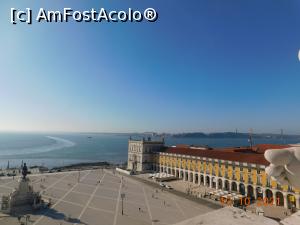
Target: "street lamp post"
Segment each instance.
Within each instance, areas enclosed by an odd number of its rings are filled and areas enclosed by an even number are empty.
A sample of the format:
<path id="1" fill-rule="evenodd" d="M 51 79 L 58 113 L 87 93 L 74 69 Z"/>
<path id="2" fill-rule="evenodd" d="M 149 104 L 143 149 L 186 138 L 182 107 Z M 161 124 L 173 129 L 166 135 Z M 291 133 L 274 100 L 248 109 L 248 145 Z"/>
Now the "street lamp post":
<path id="1" fill-rule="evenodd" d="M 123 206 L 123 201 L 125 197 L 125 193 L 123 193 L 121 194 L 122 204 L 122 215 L 124 215 Z"/>

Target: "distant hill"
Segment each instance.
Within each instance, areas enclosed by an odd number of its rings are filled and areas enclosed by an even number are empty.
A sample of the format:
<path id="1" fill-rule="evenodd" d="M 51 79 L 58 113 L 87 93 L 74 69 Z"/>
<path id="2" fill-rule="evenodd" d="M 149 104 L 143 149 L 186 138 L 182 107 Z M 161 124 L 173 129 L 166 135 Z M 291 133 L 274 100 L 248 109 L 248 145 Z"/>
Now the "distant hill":
<path id="1" fill-rule="evenodd" d="M 176 133 L 177 134 L 165 133 L 150 132 L 152 131 L 148 132 L 144 132 L 138 133 L 140 132 L 126 133 L 86 133 L 91 135 L 94 134 L 105 134 L 109 135 L 112 134 L 120 136 L 128 136 L 136 138 L 148 137 L 159 138 L 165 137 L 184 138 L 245 138 L 249 139 L 249 133 L 229 132 L 216 132 L 212 133 L 196 132 Z M 293 135 L 285 134 L 283 135 L 279 134 L 265 133 L 255 134 L 255 133 L 251 136 L 255 139 L 279 139 L 283 138 L 284 139 L 289 138 L 296 139 L 300 139 L 300 135 Z"/>
<path id="2" fill-rule="evenodd" d="M 247 133 L 243 133 L 227 132 L 207 133 L 197 132 L 194 132 L 190 133 L 182 133 L 170 135 L 173 137 L 178 138 L 222 138 L 248 138 L 249 136 L 249 134 Z M 268 138 L 272 139 L 289 138 L 300 138 L 300 135 L 283 135 L 283 136 L 280 134 L 252 134 L 252 137 L 257 139 L 258 138 Z"/>

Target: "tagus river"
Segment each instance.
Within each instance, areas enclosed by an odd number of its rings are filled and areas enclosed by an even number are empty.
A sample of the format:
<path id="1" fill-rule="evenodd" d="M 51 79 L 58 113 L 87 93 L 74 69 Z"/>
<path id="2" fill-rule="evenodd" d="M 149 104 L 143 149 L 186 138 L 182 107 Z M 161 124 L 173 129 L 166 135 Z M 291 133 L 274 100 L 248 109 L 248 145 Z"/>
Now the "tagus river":
<path id="1" fill-rule="evenodd" d="M 28 133 L 0 133 L 0 167 L 6 168 L 9 160 L 10 166 L 20 166 L 22 159 L 30 164 L 28 165 L 44 165 L 51 168 L 51 167 L 67 165 L 75 163 L 84 162 L 106 161 L 116 163 L 122 163 L 127 161 L 127 148 L 129 135 L 125 134 L 82 134 L 78 133 L 66 134 L 59 133 L 54 134 L 38 133 L 40 134 Z M 180 138 L 168 137 L 165 139 L 167 145 L 185 144 L 202 145 L 208 145 L 212 147 L 245 146 L 248 145 L 247 139 L 237 138 Z M 271 143 L 282 144 L 283 142 L 288 143 L 300 143 L 300 139 L 287 139 L 283 140 L 277 139 L 258 139 L 253 141 L 255 144 L 262 143 Z"/>

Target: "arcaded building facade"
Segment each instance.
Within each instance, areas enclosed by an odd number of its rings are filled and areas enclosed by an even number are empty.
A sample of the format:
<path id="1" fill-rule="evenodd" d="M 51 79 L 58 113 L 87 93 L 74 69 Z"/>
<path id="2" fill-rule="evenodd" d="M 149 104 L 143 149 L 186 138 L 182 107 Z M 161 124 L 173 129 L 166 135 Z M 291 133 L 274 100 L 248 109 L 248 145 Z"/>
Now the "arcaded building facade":
<path id="1" fill-rule="evenodd" d="M 159 172 L 164 172 L 175 176 L 186 181 L 216 189 L 222 189 L 231 192 L 236 192 L 254 199 L 262 199 L 267 201 L 271 201 L 271 204 L 282 206 L 286 208 L 295 208 L 300 209 L 300 191 L 288 186 L 281 186 L 274 180 L 266 175 L 265 170 L 269 163 L 264 159 L 264 152 L 268 149 L 285 148 L 290 146 L 276 145 L 256 145 L 251 148 L 249 147 L 216 149 L 196 147 L 186 146 L 176 146 L 167 148 L 164 152 L 158 153 L 157 160 L 157 170 L 159 167 Z"/>

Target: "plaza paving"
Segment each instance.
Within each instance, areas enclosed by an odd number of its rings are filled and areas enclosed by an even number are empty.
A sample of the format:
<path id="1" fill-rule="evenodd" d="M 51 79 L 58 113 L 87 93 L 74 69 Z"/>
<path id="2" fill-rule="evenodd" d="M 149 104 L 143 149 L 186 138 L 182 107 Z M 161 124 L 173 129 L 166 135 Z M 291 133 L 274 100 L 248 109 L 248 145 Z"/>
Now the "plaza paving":
<path id="1" fill-rule="evenodd" d="M 47 199 L 51 199 L 51 208 L 39 211 L 30 215 L 30 222 L 27 224 L 40 225 L 58 225 L 75 224 L 98 225 L 159 225 L 174 224 L 192 217 L 206 213 L 214 210 L 209 207 L 172 194 L 166 191 L 162 192 L 158 187 L 153 187 L 127 177 L 123 177 L 106 170 L 93 170 L 88 171 L 74 172 L 70 172 L 32 176 L 30 178 L 35 191 L 41 191 L 42 195 Z M 0 193 L 5 194 L 9 193 L 17 184 L 17 179 L 7 178 L 0 179 Z M 17 217 L 0 217 L 0 225 L 6 225 L 19 224 Z M 121 194 L 125 194 L 123 207 L 124 211 L 124 215 L 122 215 L 122 203 Z"/>

